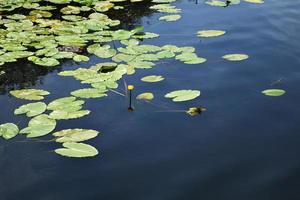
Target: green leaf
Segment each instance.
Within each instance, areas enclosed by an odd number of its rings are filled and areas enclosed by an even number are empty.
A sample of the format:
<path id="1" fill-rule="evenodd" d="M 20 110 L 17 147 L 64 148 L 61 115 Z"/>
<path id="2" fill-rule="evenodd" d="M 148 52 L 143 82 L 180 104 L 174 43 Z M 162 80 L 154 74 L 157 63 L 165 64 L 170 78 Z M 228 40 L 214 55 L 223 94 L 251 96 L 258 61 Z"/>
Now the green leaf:
<path id="1" fill-rule="evenodd" d="M 146 76 L 142 78 L 141 77 L 141 81 L 148 82 L 158 82 L 164 80 L 164 77 L 163 77 L 159 75 L 149 75 L 151 76 Z"/>
<path id="2" fill-rule="evenodd" d="M 50 93 L 44 90 L 34 89 L 23 89 L 21 90 L 16 90 L 10 91 L 10 94 L 15 97 L 17 98 L 29 100 L 41 100 L 45 98 L 43 96 L 50 94 Z"/>
<path id="3" fill-rule="evenodd" d="M 7 140 L 12 138 L 16 136 L 19 132 L 19 127 L 12 123 L 7 123 L 5 124 L 1 124 L 0 127 L 0 136 L 1 136 L 5 139 Z"/>
<path id="4" fill-rule="evenodd" d="M 76 90 L 72 92 L 71 91 L 71 95 L 72 95 L 76 97 L 83 98 L 97 98 L 107 96 L 104 92 L 103 94 L 103 90 L 101 90 L 93 88 L 84 88 L 86 89 L 82 89 Z"/>
<path id="5" fill-rule="evenodd" d="M 49 117 L 56 120 L 66 120 L 71 119 L 80 118 L 89 114 L 90 114 L 90 111 L 88 110 L 69 111 L 59 110 L 54 110 L 54 111 L 50 113 Z"/>
<path id="6" fill-rule="evenodd" d="M 138 95 L 136 98 L 136 99 L 141 100 L 145 100 L 149 101 L 154 99 L 154 97 L 153 93 L 147 92 L 148 93 L 143 93 Z"/>
<path id="7" fill-rule="evenodd" d="M 284 90 L 280 89 L 269 89 L 262 91 L 262 93 L 268 96 L 281 96 L 286 93 Z"/>
<path id="8" fill-rule="evenodd" d="M 86 62 L 89 61 L 89 57 L 82 55 L 75 55 L 73 58 L 74 61 L 78 62 L 82 62 L 82 61 Z"/>
<path id="9" fill-rule="evenodd" d="M 215 37 L 220 36 L 225 34 L 226 32 L 222 30 L 201 30 L 203 31 L 198 31 L 197 34 L 198 37 Z"/>
<path id="10" fill-rule="evenodd" d="M 171 22 L 172 21 L 176 21 L 180 19 L 182 17 L 179 15 L 165 15 L 167 16 L 163 16 L 159 18 L 159 20 L 164 21 Z"/>
<path id="11" fill-rule="evenodd" d="M 166 94 L 165 97 L 168 98 L 172 98 L 173 101 L 176 102 L 186 101 L 194 99 L 198 97 L 199 95 L 200 97 L 200 91 L 196 90 L 176 90 L 178 91 L 174 91 Z"/>
<path id="12" fill-rule="evenodd" d="M 225 55 L 221 58 L 231 61 L 241 61 L 249 58 L 249 56 L 245 54 L 228 54 L 226 55 Z"/>
<path id="13" fill-rule="evenodd" d="M 99 133 L 98 131 L 85 129 L 67 129 L 65 130 L 64 130 L 53 133 L 53 137 L 54 135 L 56 137 L 55 141 L 60 143 L 71 142 L 80 142 L 88 140 L 96 137 Z"/>
<path id="14" fill-rule="evenodd" d="M 47 109 L 50 110 L 59 110 L 69 112 L 77 111 L 81 109 L 83 104 L 86 103 L 82 100 L 76 100 L 76 97 L 63 97 L 65 98 L 60 98 L 53 101 L 48 104 Z"/>
<path id="15" fill-rule="evenodd" d="M 28 127 L 25 128 L 20 131 L 21 134 L 27 134 L 27 137 L 30 138 L 38 137 L 46 135 L 54 130 L 56 126 L 56 121 L 53 119 L 49 118 L 49 116 L 45 114 L 41 114 L 43 115 L 39 115 L 31 119 L 28 124 Z"/>
<path id="16" fill-rule="evenodd" d="M 35 103 L 31 103 L 24 105 L 21 106 L 14 111 L 14 114 L 16 115 L 25 114 L 26 112 L 27 117 L 31 117 L 39 115 L 43 113 L 46 109 L 47 105 L 45 103 L 41 102 L 37 102 Z"/>
<path id="17" fill-rule="evenodd" d="M 75 157 L 79 158 L 88 157 L 92 157 L 98 155 L 98 150 L 94 147 L 93 146 L 82 143 L 75 143 L 69 142 L 71 143 L 66 142 L 68 143 L 63 143 L 63 147 L 66 147 L 64 148 L 60 148 L 55 150 L 56 153 L 63 156 L 70 157 Z"/>

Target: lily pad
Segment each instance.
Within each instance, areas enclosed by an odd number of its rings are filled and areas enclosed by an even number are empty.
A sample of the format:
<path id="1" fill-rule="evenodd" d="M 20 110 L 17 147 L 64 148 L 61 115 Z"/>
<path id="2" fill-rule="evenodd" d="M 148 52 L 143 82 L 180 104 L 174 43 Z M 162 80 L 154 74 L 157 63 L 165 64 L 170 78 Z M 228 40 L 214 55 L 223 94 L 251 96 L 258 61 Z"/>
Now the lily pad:
<path id="1" fill-rule="evenodd" d="M 54 134 L 52 135 L 56 137 L 55 141 L 60 143 L 71 142 L 80 142 L 88 140 L 96 137 L 97 135 L 98 137 L 99 132 L 95 130 L 81 129 L 67 129 L 65 130 L 64 130 L 53 133 Z"/>
<path id="2" fill-rule="evenodd" d="M 0 127 L 0 136 L 1 136 L 5 139 L 7 140 L 12 138 L 16 136 L 19 132 L 19 130 L 18 126 L 12 123 L 4 123 L 6 124 L 1 124 Z"/>
<path id="3" fill-rule="evenodd" d="M 147 92 L 148 93 L 143 93 L 138 95 L 136 98 L 136 99 L 141 100 L 145 100 L 149 101 L 154 99 L 154 97 L 153 93 Z"/>
<path id="4" fill-rule="evenodd" d="M 141 77 L 141 81 L 148 82 L 159 82 L 164 80 L 164 77 L 163 77 L 159 75 L 149 75 L 151 76 L 146 76 L 142 78 Z"/>
<path id="5" fill-rule="evenodd" d="M 86 89 L 81 89 L 71 92 L 71 96 L 72 95 L 76 97 L 83 98 L 98 98 L 102 97 L 107 96 L 104 92 L 103 94 L 103 90 L 101 90 L 94 88 L 84 88 Z"/>
<path id="6" fill-rule="evenodd" d="M 56 122 L 55 120 L 50 118 L 49 116 L 45 114 L 41 114 L 31 119 L 28 124 L 28 127 L 25 128 L 20 131 L 21 134 L 27 134 L 28 139 L 29 138 L 40 137 L 46 135 L 54 130 L 56 126 Z"/>
<path id="7" fill-rule="evenodd" d="M 170 98 L 175 102 L 179 102 L 191 100 L 197 98 L 199 95 L 200 97 L 200 91 L 196 90 L 176 90 L 178 91 L 174 91 L 166 94 L 165 96 L 166 98 Z"/>
<path id="8" fill-rule="evenodd" d="M 35 103 L 31 103 L 24 105 L 21 106 L 14 111 L 14 114 L 16 115 L 25 114 L 26 112 L 27 117 L 31 117 L 36 116 L 41 114 L 46 110 L 47 106 L 45 103 L 41 102 L 37 102 Z"/>
<path id="9" fill-rule="evenodd" d="M 82 158 L 85 157 L 92 157 L 97 155 L 98 154 L 98 150 L 94 147 L 90 145 L 82 143 L 78 143 L 68 142 L 67 143 L 63 143 L 63 147 L 66 147 L 64 148 L 60 148 L 55 150 L 56 153 L 63 156 L 70 157 Z"/>
<path id="10" fill-rule="evenodd" d="M 245 60 L 249 58 L 249 56 L 245 54 L 228 54 L 226 55 L 225 55 L 221 58 L 231 61 L 240 61 Z"/>
<path id="11" fill-rule="evenodd" d="M 226 32 L 222 30 L 201 30 L 203 31 L 198 31 L 197 34 L 198 37 L 215 37 L 220 36 L 225 34 Z"/>
<path id="12" fill-rule="evenodd" d="M 43 100 L 45 95 L 49 95 L 50 93 L 44 90 L 36 89 L 23 89 L 21 90 L 16 90 L 10 91 L 10 94 L 15 97 L 17 98 L 29 100 Z"/>
<path id="13" fill-rule="evenodd" d="M 80 118 L 89 114 L 90 114 L 90 111 L 88 110 L 69 111 L 59 110 L 55 110 L 49 114 L 49 116 L 51 119 L 60 120 L 64 120 Z"/>
<path id="14" fill-rule="evenodd" d="M 285 90 L 279 89 L 268 89 L 263 91 L 262 92 L 262 93 L 268 96 L 281 96 L 285 94 L 287 92 Z"/>
<path id="15" fill-rule="evenodd" d="M 163 16 L 159 18 L 159 20 L 164 21 L 171 22 L 172 21 L 176 21 L 180 19 L 181 17 L 181 15 L 165 15 L 167 16 Z"/>

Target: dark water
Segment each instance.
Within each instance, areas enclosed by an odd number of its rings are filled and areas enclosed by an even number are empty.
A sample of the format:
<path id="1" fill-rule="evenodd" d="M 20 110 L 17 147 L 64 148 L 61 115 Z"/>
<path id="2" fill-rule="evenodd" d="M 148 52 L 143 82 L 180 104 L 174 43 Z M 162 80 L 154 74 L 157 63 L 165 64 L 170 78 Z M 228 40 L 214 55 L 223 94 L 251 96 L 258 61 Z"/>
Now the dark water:
<path id="1" fill-rule="evenodd" d="M 168 60 L 149 70 L 140 70 L 133 76 L 126 77 L 126 81 L 136 85 L 136 92 L 152 91 L 155 95 L 154 105 L 136 102 L 136 112 L 128 113 L 126 109 L 126 101 L 121 96 L 111 93 L 108 98 L 87 100 L 86 107 L 92 111 L 91 115 L 77 120 L 59 121 L 57 130 L 68 128 L 89 128 L 102 131 L 102 135 L 88 142 L 99 149 L 100 156 L 89 159 L 72 159 L 61 157 L 51 152 L 59 144 L 51 143 L 29 142 L 21 136 L 9 141 L 0 140 L 0 200 L 18 200 L 22 199 L 39 200 L 93 199 L 118 200 L 228 200 L 240 199 L 247 200 L 265 200 L 300 199 L 300 124 L 300 93 L 299 89 L 300 79 L 300 0 L 266 0 L 265 4 L 260 5 L 244 3 L 224 8 L 206 6 L 201 2 L 197 5 L 191 1 L 179 1 L 176 5 L 183 10 L 182 18 L 179 22 L 167 23 L 158 21 L 159 14 L 152 14 L 145 9 L 146 16 L 132 21 L 144 25 L 146 31 L 160 33 L 160 38 L 146 41 L 145 43 L 161 45 L 168 44 L 195 46 L 198 54 L 209 60 L 203 65 L 186 65 L 173 60 Z M 13 75 L 6 88 L 30 85 L 47 90 L 51 92 L 46 101 L 65 96 L 71 91 L 83 87 L 71 78 L 56 76 L 57 71 L 49 72 L 26 66 L 33 72 L 22 78 L 15 73 L 20 73 L 21 66 L 12 66 Z M 4 94 L 0 97 L 1 110 L 0 123 L 13 122 L 26 126 L 26 117 L 13 116 L 13 109 L 25 102 Z M 201 98 L 185 103 L 175 103 L 163 97 L 164 93 L 178 89 L 200 89 L 202 93 Z M 199 29 L 222 29 L 227 31 L 227 36 L 211 39 L 201 40 L 194 35 Z M 207 112 L 197 117 L 189 117 L 183 113 L 161 112 L 167 110 L 181 110 L 196 105 L 201 105 L 207 107 Z M 226 62 L 219 57 L 228 53 L 247 53 L 251 58 L 242 62 Z M 165 81 L 153 84 L 142 83 L 138 79 L 149 74 L 158 74 L 167 77 Z M 264 96 L 259 92 L 268 88 L 279 88 L 287 90 L 287 94 L 277 98 Z M 79 65 L 69 61 L 63 64 L 62 69 L 75 69 Z M 89 66 L 100 61 L 93 57 L 90 62 L 81 66 Z"/>

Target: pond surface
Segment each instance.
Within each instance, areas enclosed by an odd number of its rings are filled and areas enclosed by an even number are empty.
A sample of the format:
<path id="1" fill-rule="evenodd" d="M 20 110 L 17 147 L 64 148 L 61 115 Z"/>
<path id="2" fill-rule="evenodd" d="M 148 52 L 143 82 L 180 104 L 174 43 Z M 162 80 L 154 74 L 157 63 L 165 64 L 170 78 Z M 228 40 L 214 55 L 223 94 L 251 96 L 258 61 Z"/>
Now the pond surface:
<path id="1" fill-rule="evenodd" d="M 299 89 L 300 81 L 300 1 L 290 0 L 283 1 L 267 0 L 263 5 L 244 3 L 224 8 L 208 6 L 200 2 L 196 4 L 192 1 L 178 1 L 175 5 L 183 10 L 181 20 L 169 23 L 157 21 L 160 14 L 150 12 L 146 7 L 140 16 L 128 21 L 127 27 L 143 25 L 146 31 L 160 33 L 160 38 L 144 41 L 148 44 L 162 45 L 169 44 L 193 46 L 197 49 L 197 54 L 208 59 L 206 63 L 199 65 L 186 65 L 174 60 L 167 60 L 148 70 L 137 70 L 136 74 L 125 78 L 126 82 L 135 85 L 134 94 L 149 91 L 154 92 L 156 99 L 151 103 L 135 102 L 135 112 L 127 112 L 127 100 L 121 96 L 111 92 L 107 98 L 86 100 L 86 109 L 92 110 L 92 114 L 77 120 L 70 120 L 59 123 L 57 129 L 74 128 L 83 128 L 100 130 L 102 135 L 88 142 L 99 149 L 99 156 L 87 159 L 73 159 L 62 157 L 51 152 L 59 145 L 51 142 L 39 142 L 28 140 L 21 136 L 9 141 L 0 140 L 0 188 L 1 200 L 18 200 L 22 199 L 39 200 L 87 199 L 126 200 L 172 200 L 193 199 L 218 200 L 223 199 L 266 200 L 299 199 L 300 171 L 299 147 L 300 141 L 300 93 Z M 11 64 L 10 80 L 1 84 L 0 102 L 1 106 L 0 123 L 13 122 L 26 127 L 26 117 L 17 117 L 13 115 L 13 110 L 25 102 L 9 96 L 7 92 L 14 87 L 24 87 L 41 88 L 51 92 L 51 96 L 45 97 L 47 101 L 61 97 L 83 86 L 72 78 L 57 76 L 58 71 L 90 66 L 102 60 L 92 56 L 90 62 L 78 65 L 72 61 L 67 61 L 56 70 L 49 71 L 24 63 Z M 175 103 L 163 97 L 165 93 L 180 89 L 201 89 L 201 96 L 196 100 L 180 103 Z M 195 33 L 202 29 L 219 29 L 228 31 L 225 36 L 203 40 L 196 37 Z M 240 62 L 226 62 L 220 57 L 229 53 L 244 53 L 249 55 L 250 59 Z M 184 110 L 193 106 L 204 106 L 208 110 L 197 117 L 191 117 L 181 112 L 171 112 L 175 110 Z M 140 77 L 157 73 L 166 77 L 165 81 L 152 84 L 141 82 Z M 288 92 L 280 97 L 267 97 L 260 92 L 271 87 L 283 89 Z"/>

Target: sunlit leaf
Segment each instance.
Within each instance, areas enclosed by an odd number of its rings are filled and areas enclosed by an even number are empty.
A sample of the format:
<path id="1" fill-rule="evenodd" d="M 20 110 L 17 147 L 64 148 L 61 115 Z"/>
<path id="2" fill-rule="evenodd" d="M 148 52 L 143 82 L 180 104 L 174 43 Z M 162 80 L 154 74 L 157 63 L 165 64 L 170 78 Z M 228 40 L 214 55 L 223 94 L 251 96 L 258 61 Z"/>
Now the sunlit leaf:
<path id="1" fill-rule="evenodd" d="M 95 156 L 98 154 L 98 150 L 92 146 L 83 143 L 79 143 L 67 142 L 68 143 L 63 143 L 63 148 L 56 149 L 55 152 L 60 155 L 68 157 L 78 157 L 76 158 L 91 157 Z"/>
<path id="2" fill-rule="evenodd" d="M 191 100 L 197 98 L 199 95 L 200 97 L 200 91 L 196 90 L 177 90 L 179 91 L 174 91 L 166 94 L 165 97 L 167 98 L 171 98 L 174 102 L 178 102 Z"/>

